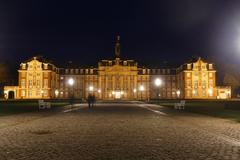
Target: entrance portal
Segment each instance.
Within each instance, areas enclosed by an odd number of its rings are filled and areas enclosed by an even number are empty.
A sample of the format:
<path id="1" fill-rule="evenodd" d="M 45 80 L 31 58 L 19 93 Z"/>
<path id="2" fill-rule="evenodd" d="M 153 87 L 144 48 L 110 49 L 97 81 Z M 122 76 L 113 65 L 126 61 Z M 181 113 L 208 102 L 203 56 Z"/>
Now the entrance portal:
<path id="1" fill-rule="evenodd" d="M 115 92 L 115 99 L 121 99 L 121 93 L 122 92 L 119 91 Z"/>
<path id="2" fill-rule="evenodd" d="M 14 99 L 14 91 L 9 91 L 8 94 L 8 99 Z"/>

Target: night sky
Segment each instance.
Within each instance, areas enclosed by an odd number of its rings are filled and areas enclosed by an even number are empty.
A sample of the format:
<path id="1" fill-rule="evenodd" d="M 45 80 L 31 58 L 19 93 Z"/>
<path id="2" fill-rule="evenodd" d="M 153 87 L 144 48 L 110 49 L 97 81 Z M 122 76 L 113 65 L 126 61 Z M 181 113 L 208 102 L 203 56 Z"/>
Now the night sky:
<path id="1" fill-rule="evenodd" d="M 69 60 L 80 66 L 87 65 L 97 65 L 98 60 L 113 58 L 114 54 L 114 45 L 117 34 L 121 36 L 122 53 L 122 57 L 134 59 L 143 65 L 150 66 L 160 66 L 165 61 L 175 64 L 179 64 L 188 61 L 192 57 L 201 56 L 208 60 L 215 61 L 219 59 L 225 60 L 230 63 L 238 63 L 240 56 L 240 0 L 130 0 L 112 1 L 96 0 L 78 1 L 64 0 L 0 0 L 0 61 L 7 61 L 16 66 L 21 62 L 35 55 L 42 55 L 47 59 L 53 60 L 56 65 L 62 68 Z"/>

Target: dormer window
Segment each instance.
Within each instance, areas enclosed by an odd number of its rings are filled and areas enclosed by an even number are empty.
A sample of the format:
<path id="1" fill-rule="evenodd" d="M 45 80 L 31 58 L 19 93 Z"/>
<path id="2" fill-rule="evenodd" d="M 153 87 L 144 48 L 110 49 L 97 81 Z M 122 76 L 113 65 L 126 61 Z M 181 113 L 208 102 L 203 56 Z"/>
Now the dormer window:
<path id="1" fill-rule="evenodd" d="M 209 69 L 212 70 L 213 69 L 213 65 L 211 64 L 209 64 Z"/>
<path id="2" fill-rule="evenodd" d="M 191 64 L 187 64 L 187 69 L 190 70 L 191 68 Z"/>
<path id="3" fill-rule="evenodd" d="M 22 64 L 22 69 L 26 69 L 26 64 Z"/>
<path id="4" fill-rule="evenodd" d="M 44 64 L 44 69 L 48 69 L 48 64 Z"/>

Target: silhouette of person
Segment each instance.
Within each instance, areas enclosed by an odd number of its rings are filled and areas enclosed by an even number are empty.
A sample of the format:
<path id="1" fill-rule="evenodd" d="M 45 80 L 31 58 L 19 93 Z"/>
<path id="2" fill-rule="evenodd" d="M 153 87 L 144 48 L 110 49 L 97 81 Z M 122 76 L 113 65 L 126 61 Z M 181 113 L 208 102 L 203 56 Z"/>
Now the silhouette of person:
<path id="1" fill-rule="evenodd" d="M 92 96 L 93 95 L 89 94 L 87 100 L 89 108 L 91 107 Z"/>
<path id="2" fill-rule="evenodd" d="M 96 101 L 96 98 L 94 94 L 92 96 L 92 109 Z"/>

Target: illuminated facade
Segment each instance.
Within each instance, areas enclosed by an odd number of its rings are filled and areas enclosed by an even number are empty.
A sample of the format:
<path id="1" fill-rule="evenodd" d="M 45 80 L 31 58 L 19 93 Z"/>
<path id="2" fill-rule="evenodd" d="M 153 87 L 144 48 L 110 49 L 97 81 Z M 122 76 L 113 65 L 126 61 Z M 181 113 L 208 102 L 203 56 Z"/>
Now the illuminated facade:
<path id="1" fill-rule="evenodd" d="M 176 69 L 165 68 L 157 69 L 150 69 L 138 66 L 137 62 L 133 60 L 125 60 L 120 58 L 120 38 L 118 37 L 115 48 L 115 59 L 103 60 L 99 62 L 97 67 L 87 68 L 58 68 L 54 65 L 40 58 L 35 57 L 25 62 L 20 64 L 18 86 L 5 86 L 4 90 L 5 98 L 26 99 L 47 99 L 58 98 L 63 99 L 73 97 L 79 99 L 86 99 L 89 94 L 94 94 L 98 99 L 109 100 L 114 100 L 118 99 L 125 100 L 139 100 L 162 99 L 226 99 L 231 98 L 231 87 L 220 87 L 216 86 L 216 71 L 213 64 L 206 63 L 200 58 L 194 61 L 185 64 Z"/>

